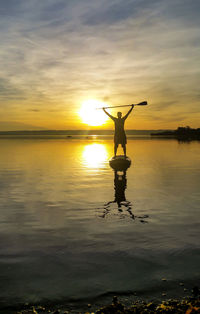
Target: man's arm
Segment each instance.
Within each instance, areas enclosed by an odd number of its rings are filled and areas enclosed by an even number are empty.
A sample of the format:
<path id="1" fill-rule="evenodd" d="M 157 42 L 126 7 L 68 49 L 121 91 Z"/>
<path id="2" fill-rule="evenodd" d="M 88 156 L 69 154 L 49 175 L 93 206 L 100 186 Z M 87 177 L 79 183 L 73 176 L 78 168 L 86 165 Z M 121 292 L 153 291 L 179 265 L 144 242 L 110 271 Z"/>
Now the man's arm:
<path id="1" fill-rule="evenodd" d="M 114 117 L 105 110 L 105 108 L 103 108 L 103 111 L 113 120 L 116 118 Z"/>
<path id="2" fill-rule="evenodd" d="M 127 114 L 122 118 L 124 119 L 125 121 L 133 109 L 134 107 L 134 106 L 133 104 L 130 110 L 129 110 Z"/>

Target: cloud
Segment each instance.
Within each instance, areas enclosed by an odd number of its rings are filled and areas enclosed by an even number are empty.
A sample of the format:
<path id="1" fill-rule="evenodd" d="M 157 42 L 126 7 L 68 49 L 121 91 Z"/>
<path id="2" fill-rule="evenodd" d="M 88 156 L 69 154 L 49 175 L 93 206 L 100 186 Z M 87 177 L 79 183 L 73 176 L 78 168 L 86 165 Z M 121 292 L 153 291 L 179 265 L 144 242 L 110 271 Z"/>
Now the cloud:
<path id="1" fill-rule="evenodd" d="M 42 110 L 36 109 L 29 109 L 29 111 L 36 112 L 40 112 Z"/>
<path id="2" fill-rule="evenodd" d="M 105 2 L 99 6 L 98 10 L 97 11 L 96 7 L 89 10 L 86 14 L 81 16 L 84 24 L 91 26 L 99 25 L 100 24 L 107 25 L 111 25 L 114 23 L 120 22 L 129 18 L 130 17 L 134 18 L 134 16 L 137 16 L 138 12 L 138 6 L 136 1 L 132 1 L 128 0 L 125 2 L 119 1 L 115 1 Z"/>
<path id="3" fill-rule="evenodd" d="M 73 121 L 76 109 L 84 98 L 98 98 L 108 101 L 113 104 L 134 102 L 147 99 L 152 106 L 141 115 L 152 121 L 152 117 L 163 119 L 162 114 L 170 110 L 173 116 L 180 116 L 187 106 L 192 114 L 199 110 L 198 88 L 200 84 L 199 49 L 200 36 L 199 27 L 199 1 L 195 0 L 191 2 L 175 0 L 126 0 L 100 0 L 88 1 L 75 0 L 19 1 L 9 0 L 0 4 L 0 12 L 1 16 L 0 25 L 1 47 L 0 56 L 0 75 L 2 79 L 0 83 L 0 111 L 13 106 L 13 101 L 16 100 L 15 114 L 20 118 L 21 112 L 35 110 L 39 104 L 41 111 L 52 112 L 68 112 L 68 117 Z"/>
<path id="4" fill-rule="evenodd" d="M 9 101 L 16 100 L 23 100 L 25 98 L 24 95 L 23 91 L 19 88 L 17 88 L 10 83 L 7 79 L 0 78 L 0 101 L 6 101 L 11 100 Z"/>
<path id="5" fill-rule="evenodd" d="M 39 127 L 32 125 L 28 124 L 15 121 L 0 121 L 0 130 L 2 131 L 19 130 L 38 130 L 45 129 L 41 126 L 37 126 Z"/>

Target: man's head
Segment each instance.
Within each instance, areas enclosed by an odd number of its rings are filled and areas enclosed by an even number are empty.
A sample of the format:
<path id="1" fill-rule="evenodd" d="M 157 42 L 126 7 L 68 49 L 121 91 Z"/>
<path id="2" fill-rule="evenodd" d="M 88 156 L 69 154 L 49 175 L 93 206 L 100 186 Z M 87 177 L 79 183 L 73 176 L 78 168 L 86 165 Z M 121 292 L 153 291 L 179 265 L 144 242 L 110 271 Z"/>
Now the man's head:
<path id="1" fill-rule="evenodd" d="M 117 117 L 120 118 L 122 117 L 122 112 L 117 112 Z"/>

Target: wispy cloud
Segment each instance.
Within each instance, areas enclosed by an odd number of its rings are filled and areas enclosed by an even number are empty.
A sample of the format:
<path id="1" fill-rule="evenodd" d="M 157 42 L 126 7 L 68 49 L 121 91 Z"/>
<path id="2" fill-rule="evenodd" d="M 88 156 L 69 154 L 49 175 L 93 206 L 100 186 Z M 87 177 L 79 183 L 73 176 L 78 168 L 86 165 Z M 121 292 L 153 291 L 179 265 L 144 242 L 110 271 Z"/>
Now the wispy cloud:
<path id="1" fill-rule="evenodd" d="M 177 117 L 177 121 L 189 115 L 191 119 L 199 113 L 199 102 L 200 68 L 199 63 L 200 51 L 199 47 L 200 39 L 200 4 L 198 0 L 189 1 L 171 0 L 167 1 L 161 0 L 97 0 L 92 1 L 72 0 L 22 1 L 7 0 L 0 3 L 0 36 L 1 40 L 0 61 L 0 113 L 4 120 L 14 110 L 15 116 L 20 119 L 25 117 L 27 110 L 34 112 L 32 108 L 49 112 L 58 112 L 57 119 L 66 112 L 68 124 L 72 125 L 80 101 L 86 98 L 97 98 L 106 100 L 113 104 L 121 103 L 125 104 L 147 99 L 151 105 L 143 112 L 138 113 L 138 121 L 149 120 L 152 124 L 154 118 L 156 127 L 158 121 L 162 122 L 167 117 L 169 125 L 174 125 L 174 117 Z M 13 100 L 17 106 L 13 110 Z M 31 115 L 26 117 L 31 120 Z M 48 120 L 48 114 L 44 119 Z"/>

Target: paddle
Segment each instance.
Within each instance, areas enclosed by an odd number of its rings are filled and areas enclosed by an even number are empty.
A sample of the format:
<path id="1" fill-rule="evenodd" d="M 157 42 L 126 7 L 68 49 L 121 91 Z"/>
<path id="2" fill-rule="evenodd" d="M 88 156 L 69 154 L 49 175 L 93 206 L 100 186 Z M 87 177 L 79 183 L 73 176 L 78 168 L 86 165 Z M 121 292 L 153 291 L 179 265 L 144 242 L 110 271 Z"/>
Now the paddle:
<path id="1" fill-rule="evenodd" d="M 112 106 L 108 107 L 96 108 L 97 109 L 106 109 L 111 108 L 124 107 L 133 106 L 131 105 L 137 106 L 135 105 L 139 106 L 143 106 L 148 104 L 147 101 L 142 101 L 144 102 L 136 103 L 138 104 L 124 105 Z"/>

